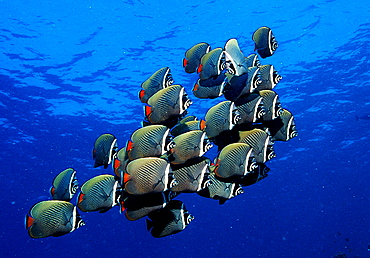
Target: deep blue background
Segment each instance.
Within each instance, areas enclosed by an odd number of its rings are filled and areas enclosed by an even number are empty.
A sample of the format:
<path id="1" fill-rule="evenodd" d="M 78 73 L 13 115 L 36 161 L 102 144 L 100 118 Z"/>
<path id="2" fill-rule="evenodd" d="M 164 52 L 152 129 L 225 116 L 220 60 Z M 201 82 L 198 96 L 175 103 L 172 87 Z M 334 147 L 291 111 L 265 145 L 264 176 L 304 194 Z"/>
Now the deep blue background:
<path id="1" fill-rule="evenodd" d="M 117 1 L 59 1 L 0 1 L 0 123 L 1 201 L 0 248 L 2 256 L 16 256 L 33 257 L 46 254 L 51 257 L 73 256 L 86 257 L 98 256 L 147 257 L 332 257 L 341 251 L 349 257 L 369 257 L 368 245 L 370 241 L 370 212 L 369 187 L 370 177 L 369 120 L 356 120 L 356 116 L 363 116 L 370 113 L 370 60 L 370 8 L 367 1 L 334 0 L 330 1 L 207 1 Z M 59 238 L 31 239 L 24 227 L 24 216 L 35 202 L 48 199 L 51 183 L 56 174 L 68 167 L 76 169 L 80 184 L 97 174 L 112 173 L 110 169 L 93 169 L 91 154 L 94 141 L 101 133 L 114 133 L 121 148 L 134 130 L 139 127 L 143 116 L 142 105 L 136 96 L 142 82 L 161 67 L 167 66 L 171 68 L 175 83 L 184 85 L 194 103 L 188 111 L 202 119 L 208 108 L 223 99 L 200 100 L 191 95 L 191 88 L 198 76 L 184 73 L 181 63 L 185 51 L 196 43 L 209 42 L 213 48 L 222 47 L 229 38 L 236 37 L 245 56 L 253 52 L 252 32 L 260 26 L 271 26 L 280 46 L 274 56 L 260 61 L 264 64 L 273 64 L 283 78 L 276 88 L 283 106 L 295 115 L 299 136 L 286 143 L 277 142 L 275 148 L 278 156 L 266 164 L 272 169 L 266 179 L 245 189 L 244 194 L 222 205 L 194 194 L 180 196 L 195 219 L 187 229 L 179 234 L 161 239 L 154 239 L 146 232 L 144 220 L 130 222 L 114 208 L 106 214 L 81 213 L 87 225 L 70 234 Z"/>

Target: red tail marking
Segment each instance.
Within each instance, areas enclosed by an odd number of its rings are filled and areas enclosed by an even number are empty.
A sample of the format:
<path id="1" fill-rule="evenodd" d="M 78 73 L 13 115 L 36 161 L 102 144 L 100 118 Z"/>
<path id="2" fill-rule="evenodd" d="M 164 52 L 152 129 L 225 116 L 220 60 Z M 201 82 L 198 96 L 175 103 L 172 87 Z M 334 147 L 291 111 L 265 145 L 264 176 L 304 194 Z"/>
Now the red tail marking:
<path id="1" fill-rule="evenodd" d="M 186 67 L 188 63 L 188 60 L 185 58 L 183 58 L 183 67 Z"/>
<path id="2" fill-rule="evenodd" d="M 113 168 L 116 169 L 120 166 L 121 163 L 119 159 L 116 158 L 114 161 Z"/>
<path id="3" fill-rule="evenodd" d="M 126 173 L 124 173 L 124 177 L 123 182 L 126 183 L 130 180 L 130 175 Z"/>
<path id="4" fill-rule="evenodd" d="M 124 206 L 125 202 L 123 201 L 121 201 L 120 204 L 121 209 L 121 213 L 123 213 L 126 209 Z"/>
<path id="5" fill-rule="evenodd" d="M 200 73 L 202 71 L 203 65 L 201 64 L 198 66 L 197 73 Z"/>
<path id="6" fill-rule="evenodd" d="M 197 91 L 199 89 L 199 85 L 197 82 L 194 86 L 192 91 Z"/>
<path id="7" fill-rule="evenodd" d="M 35 220 L 35 219 L 27 215 L 26 216 L 26 227 L 27 229 L 31 227 L 33 224 Z"/>
<path id="8" fill-rule="evenodd" d="M 201 121 L 200 119 L 200 124 L 199 127 L 200 125 L 200 130 L 204 131 L 204 130 L 206 127 L 206 121 L 202 119 Z"/>
<path id="9" fill-rule="evenodd" d="M 83 201 L 83 197 L 86 195 L 82 193 L 80 193 L 78 197 L 78 204 L 82 202 Z"/>
<path id="10" fill-rule="evenodd" d="M 145 90 L 143 89 L 139 91 L 139 99 L 142 100 L 142 98 L 143 98 L 145 94 Z"/>
<path id="11" fill-rule="evenodd" d="M 129 152 L 133 147 L 133 142 L 130 140 L 127 141 L 126 151 Z"/>
<path id="12" fill-rule="evenodd" d="M 148 106 L 143 107 L 145 108 L 145 116 L 148 117 L 152 112 L 152 107 Z"/>

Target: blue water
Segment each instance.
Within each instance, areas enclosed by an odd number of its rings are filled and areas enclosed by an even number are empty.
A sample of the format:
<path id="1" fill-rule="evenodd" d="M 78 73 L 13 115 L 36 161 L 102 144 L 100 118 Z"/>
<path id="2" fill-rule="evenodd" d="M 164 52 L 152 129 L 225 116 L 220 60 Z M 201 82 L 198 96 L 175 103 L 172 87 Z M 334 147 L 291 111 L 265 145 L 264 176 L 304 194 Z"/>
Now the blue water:
<path id="1" fill-rule="evenodd" d="M 369 257 L 370 231 L 370 148 L 370 120 L 355 119 L 370 113 L 370 6 L 368 1 L 362 0 L 264 1 L 140 1 L 28 1 L 0 1 L 0 126 L 2 147 L 0 151 L 1 173 L 0 193 L 2 205 L 0 231 L 1 256 L 34 257 L 41 256 L 60 257 L 331 257 L 343 252 L 347 257 Z M 81 214 L 87 225 L 72 233 L 58 238 L 30 239 L 24 226 L 24 216 L 32 205 L 39 201 L 48 199 L 51 183 L 56 174 L 68 167 L 76 169 L 80 184 L 98 174 L 111 173 L 110 169 L 94 168 L 91 153 L 94 141 L 102 133 L 112 133 L 117 137 L 119 146 L 123 146 L 133 130 L 139 127 L 143 117 L 142 105 L 137 96 L 141 83 L 155 71 L 164 66 L 170 67 L 176 84 L 183 84 L 194 103 L 188 111 L 202 119 L 207 109 L 221 100 L 200 100 L 192 96 L 191 89 L 197 76 L 184 73 L 181 65 L 184 52 L 196 43 L 207 42 L 213 47 L 222 47 L 229 38 L 236 37 L 245 56 L 253 52 L 252 32 L 261 26 L 270 26 L 280 45 L 274 56 L 261 60 L 262 64 L 273 64 L 283 79 L 275 88 L 284 107 L 294 113 L 299 136 L 286 143 L 278 142 L 274 145 L 278 157 L 266 163 L 271 170 L 267 178 L 256 184 L 245 188 L 245 193 L 223 205 L 195 194 L 184 194 L 179 197 L 196 218 L 182 233 L 156 240 L 146 231 L 144 219 L 131 222 L 118 212 L 117 207 L 104 214 L 95 213 Z"/>

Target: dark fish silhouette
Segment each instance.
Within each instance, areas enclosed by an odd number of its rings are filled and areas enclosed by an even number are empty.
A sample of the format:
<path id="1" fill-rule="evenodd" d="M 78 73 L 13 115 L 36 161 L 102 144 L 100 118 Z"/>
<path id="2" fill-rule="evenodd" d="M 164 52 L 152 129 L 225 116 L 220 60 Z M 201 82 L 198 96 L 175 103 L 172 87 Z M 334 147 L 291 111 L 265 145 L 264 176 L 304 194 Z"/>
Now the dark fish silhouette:
<path id="1" fill-rule="evenodd" d="M 368 115 L 358 116 L 356 114 L 356 120 L 370 120 L 370 114 L 366 114 Z"/>
<path id="2" fill-rule="evenodd" d="M 78 197 L 78 203 L 77 205 L 80 210 L 84 212 L 98 211 L 102 213 L 107 211 L 118 204 L 120 190 L 118 184 L 113 175 L 99 175 L 85 182 L 81 187 L 81 191 Z"/>
<path id="3" fill-rule="evenodd" d="M 143 88 L 139 93 L 139 98 L 141 102 L 146 103 L 150 97 L 160 90 L 172 85 L 174 81 L 173 80 L 170 69 L 169 67 L 163 67 L 151 75 L 147 80 L 142 83 L 141 87 Z"/>
<path id="4" fill-rule="evenodd" d="M 53 181 L 53 185 L 50 190 L 50 193 L 53 199 L 56 200 L 70 201 L 72 199 L 78 188 L 78 183 L 76 177 L 76 172 L 73 168 L 68 168 L 57 175 Z"/>
<path id="5" fill-rule="evenodd" d="M 95 161 L 94 167 L 104 166 L 104 168 L 107 168 L 108 166 L 112 161 L 113 157 L 118 149 L 117 144 L 117 140 L 115 136 L 111 134 L 103 134 L 97 138 L 94 145 L 93 154 L 93 158 Z"/>
<path id="6" fill-rule="evenodd" d="M 156 238 L 164 237 L 170 235 L 180 232 L 186 228 L 194 218 L 188 211 L 185 206 L 184 203 L 178 200 L 172 200 L 162 209 L 153 212 L 148 215 L 148 219 L 146 221 L 148 231 L 150 231 L 151 235 Z"/>
<path id="7" fill-rule="evenodd" d="M 210 45 L 207 43 L 199 43 L 187 50 L 185 54 L 185 58 L 183 60 L 183 68 L 184 66 L 186 72 L 188 73 L 192 73 L 196 72 L 201 62 L 201 58 L 207 53 L 210 51 Z"/>
<path id="8" fill-rule="evenodd" d="M 278 47 L 278 44 L 270 28 L 263 26 L 265 27 L 261 27 L 254 32 L 252 36 L 252 38 L 255 43 L 255 49 L 262 58 L 266 58 L 267 57 L 272 56 Z"/>

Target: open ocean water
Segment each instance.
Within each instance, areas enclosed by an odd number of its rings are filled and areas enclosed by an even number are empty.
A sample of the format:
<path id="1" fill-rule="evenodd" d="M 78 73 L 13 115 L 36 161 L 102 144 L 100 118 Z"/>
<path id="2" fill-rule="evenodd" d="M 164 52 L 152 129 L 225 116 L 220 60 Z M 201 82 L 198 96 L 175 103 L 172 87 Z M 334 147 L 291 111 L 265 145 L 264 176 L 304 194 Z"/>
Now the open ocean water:
<path id="1" fill-rule="evenodd" d="M 7 1 L 0 1 L 0 126 L 2 147 L 0 151 L 1 173 L 0 195 L 2 204 L 0 232 L 1 257 L 284 257 L 370 257 L 370 167 L 370 120 L 358 119 L 370 115 L 370 4 L 366 0 L 260 1 L 134 1 Z M 115 208 L 106 213 L 80 213 L 87 225 L 65 236 L 31 240 L 25 228 L 24 217 L 34 203 L 50 198 L 49 189 L 55 176 L 64 169 L 72 166 L 77 172 L 77 178 L 80 184 L 98 174 L 111 173 L 112 169 L 94 168 L 91 153 L 95 139 L 102 133 L 112 133 L 117 137 L 119 147 L 123 147 L 133 131 L 140 127 L 143 116 L 142 105 L 137 96 L 141 83 L 161 67 L 170 66 L 175 83 L 183 85 L 194 103 L 188 112 L 203 118 L 206 110 L 221 100 L 199 100 L 190 93 L 197 75 L 185 73 L 181 64 L 185 51 L 196 43 L 207 42 L 214 48 L 223 46 L 228 39 L 236 37 L 245 56 L 254 51 L 252 33 L 261 26 L 269 26 L 280 44 L 274 56 L 261 60 L 261 64 L 273 64 L 283 78 L 276 88 L 283 106 L 292 112 L 295 117 L 299 136 L 288 142 L 276 142 L 275 147 L 277 157 L 266 163 L 271 170 L 267 178 L 244 189 L 245 193 L 221 205 L 216 201 L 193 194 L 182 194 L 177 199 L 183 200 L 195 220 L 181 233 L 156 240 L 146 230 L 144 219 L 130 222 Z"/>

